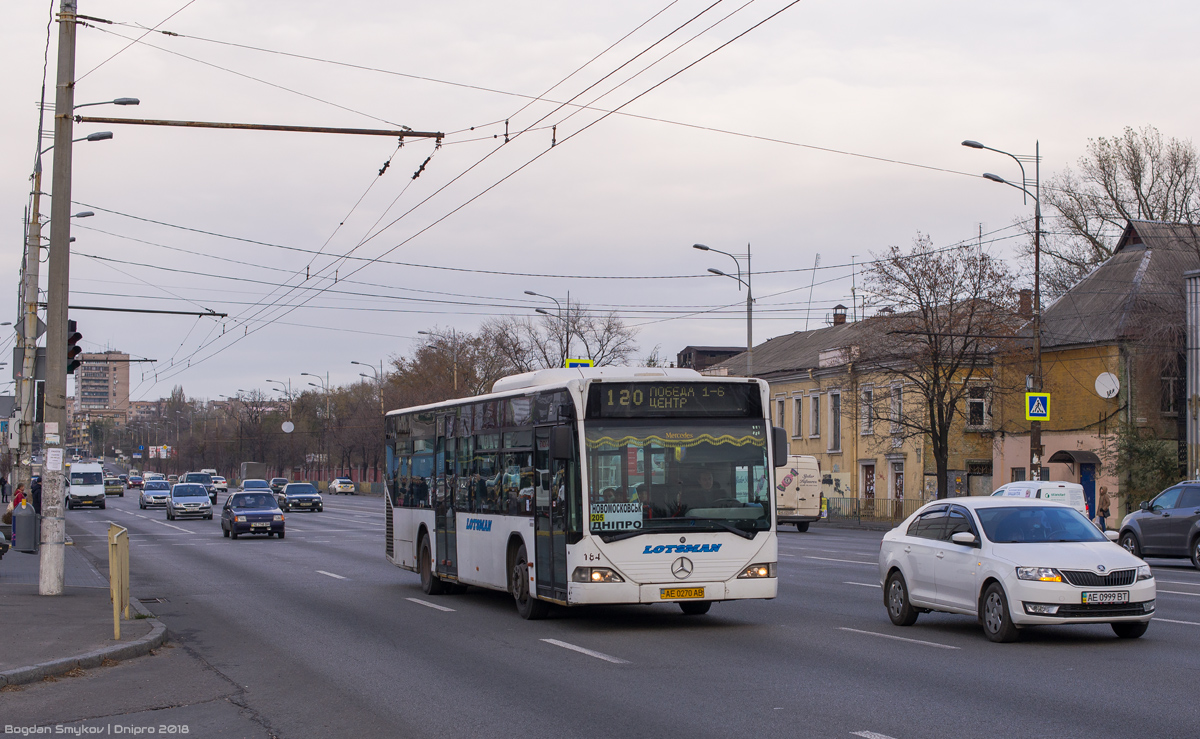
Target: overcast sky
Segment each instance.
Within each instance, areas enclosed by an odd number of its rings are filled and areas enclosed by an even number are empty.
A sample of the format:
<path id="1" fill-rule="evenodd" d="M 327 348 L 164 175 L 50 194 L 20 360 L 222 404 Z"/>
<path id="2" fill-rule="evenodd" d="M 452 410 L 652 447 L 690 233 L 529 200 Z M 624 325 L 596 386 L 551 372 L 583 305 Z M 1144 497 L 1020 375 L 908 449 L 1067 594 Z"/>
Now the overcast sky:
<path id="1" fill-rule="evenodd" d="M 997 254 L 1013 255 L 1018 243 L 1014 220 L 1032 215 L 1017 191 L 978 178 L 985 170 L 1018 179 L 1016 164 L 1000 155 L 959 146 L 967 138 L 1026 155 L 1040 139 L 1044 176 L 1076 162 L 1091 138 L 1151 124 L 1170 137 L 1195 138 L 1198 4 L 1186 2 L 1119 2 L 800 1 L 767 0 L 711 0 L 401 3 L 256 0 L 80 0 L 79 13 L 115 21 L 79 30 L 76 103 L 137 96 L 141 107 L 96 106 L 78 112 L 98 116 L 444 131 L 443 147 L 415 138 L 397 151 L 396 138 L 77 124 L 76 135 L 112 129 L 114 140 L 75 145 L 74 208 L 98 214 L 74 223 L 71 304 L 222 312 L 227 320 L 74 311 L 89 350 L 116 349 L 159 361 L 130 368 L 134 399 L 158 399 L 180 383 L 188 395 L 212 398 L 289 379 L 307 389 L 300 372 L 327 373 L 335 384 L 358 379 L 350 360 L 372 363 L 412 350 L 419 330 L 473 330 L 491 314 L 528 315 L 551 302 L 527 298 L 526 289 L 623 313 L 646 355 L 656 346 L 670 359 L 686 344 L 744 344 L 744 297 L 733 280 L 705 275 L 708 266 L 732 271 L 732 259 L 691 249 L 694 242 L 753 254 L 756 340 L 823 324 L 834 304 L 850 304 L 852 263 L 928 232 L 939 246 L 983 237 Z M 50 0 L 7 0 L 0 9 L 0 217 L 0 281 L 13 311 L 37 132 Z M 51 29 L 47 100 L 53 102 L 57 27 Z"/>

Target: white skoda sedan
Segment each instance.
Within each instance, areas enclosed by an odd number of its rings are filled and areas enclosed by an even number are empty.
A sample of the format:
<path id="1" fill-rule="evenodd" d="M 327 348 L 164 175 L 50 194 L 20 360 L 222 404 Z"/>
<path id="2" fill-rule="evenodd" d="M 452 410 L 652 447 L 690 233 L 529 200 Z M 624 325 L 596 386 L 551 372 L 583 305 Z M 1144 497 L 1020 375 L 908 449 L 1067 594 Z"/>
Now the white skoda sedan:
<path id="1" fill-rule="evenodd" d="M 1156 585 L 1149 566 L 1112 541 L 1108 536 L 1070 506 L 1045 500 L 1001 497 L 972 497 L 930 502 L 884 536 L 878 558 L 885 605 L 894 625 L 911 626 L 921 613 L 936 611 L 976 616 L 991 641 L 1013 642 L 1023 626 L 1072 623 L 1109 623 L 1119 638 L 1137 638 L 1144 634 L 1155 610 Z"/>

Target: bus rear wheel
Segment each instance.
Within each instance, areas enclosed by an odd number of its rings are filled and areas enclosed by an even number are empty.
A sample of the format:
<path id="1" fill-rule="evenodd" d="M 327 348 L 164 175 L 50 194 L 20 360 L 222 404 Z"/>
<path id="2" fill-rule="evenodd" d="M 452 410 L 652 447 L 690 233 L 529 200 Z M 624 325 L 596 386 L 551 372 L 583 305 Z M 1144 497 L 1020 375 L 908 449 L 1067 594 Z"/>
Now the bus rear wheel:
<path id="1" fill-rule="evenodd" d="M 704 615 L 711 609 L 712 601 L 683 601 L 678 604 L 685 615 Z"/>
<path id="2" fill-rule="evenodd" d="M 529 569 L 526 546 L 522 543 L 517 552 L 510 577 L 510 587 L 519 615 L 525 620 L 537 620 L 545 618 L 549 609 L 547 603 L 536 598 L 529 588 Z"/>
<path id="3" fill-rule="evenodd" d="M 431 548 L 428 535 L 424 535 L 421 539 L 419 558 L 419 569 L 422 589 L 424 593 L 431 595 L 440 595 L 443 591 L 443 581 L 433 573 Z"/>

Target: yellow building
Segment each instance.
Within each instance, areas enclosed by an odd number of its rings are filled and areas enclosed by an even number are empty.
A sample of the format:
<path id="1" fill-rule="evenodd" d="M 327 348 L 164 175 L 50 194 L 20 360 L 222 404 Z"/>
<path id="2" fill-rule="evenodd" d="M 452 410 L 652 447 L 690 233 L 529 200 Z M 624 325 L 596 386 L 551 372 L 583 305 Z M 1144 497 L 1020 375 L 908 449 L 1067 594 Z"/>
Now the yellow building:
<path id="1" fill-rule="evenodd" d="M 843 309 L 835 312 L 833 326 L 776 337 L 754 348 L 754 373 L 771 385 L 771 423 L 789 431 L 789 453 L 815 456 L 820 464 L 824 495 L 829 498 L 856 498 L 872 500 L 917 501 L 935 498 L 938 486 L 935 459 L 927 452 L 929 439 L 912 433 L 891 420 L 912 414 L 923 402 L 899 375 L 877 370 L 866 371 L 855 365 L 869 322 L 847 323 Z M 989 494 L 992 490 L 992 428 L 990 383 L 986 379 L 974 381 L 953 430 L 947 487 L 950 495 Z M 711 374 L 745 374 L 745 354 L 729 359 L 707 371 Z"/>

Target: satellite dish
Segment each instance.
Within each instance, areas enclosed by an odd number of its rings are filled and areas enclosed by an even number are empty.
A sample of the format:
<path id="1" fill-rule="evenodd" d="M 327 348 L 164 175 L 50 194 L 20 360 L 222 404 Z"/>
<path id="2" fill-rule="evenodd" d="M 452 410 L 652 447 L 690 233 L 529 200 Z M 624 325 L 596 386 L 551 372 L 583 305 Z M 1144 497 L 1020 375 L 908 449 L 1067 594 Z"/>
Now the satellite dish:
<path id="1" fill-rule="evenodd" d="M 284 421 L 281 426 L 283 433 L 293 433 L 295 426 L 291 421 Z"/>
<path id="2" fill-rule="evenodd" d="M 1110 399 L 1116 396 L 1120 389 L 1120 383 L 1118 378 L 1114 374 L 1107 372 L 1103 372 L 1097 376 L 1094 387 L 1098 395 L 1103 398 Z"/>

